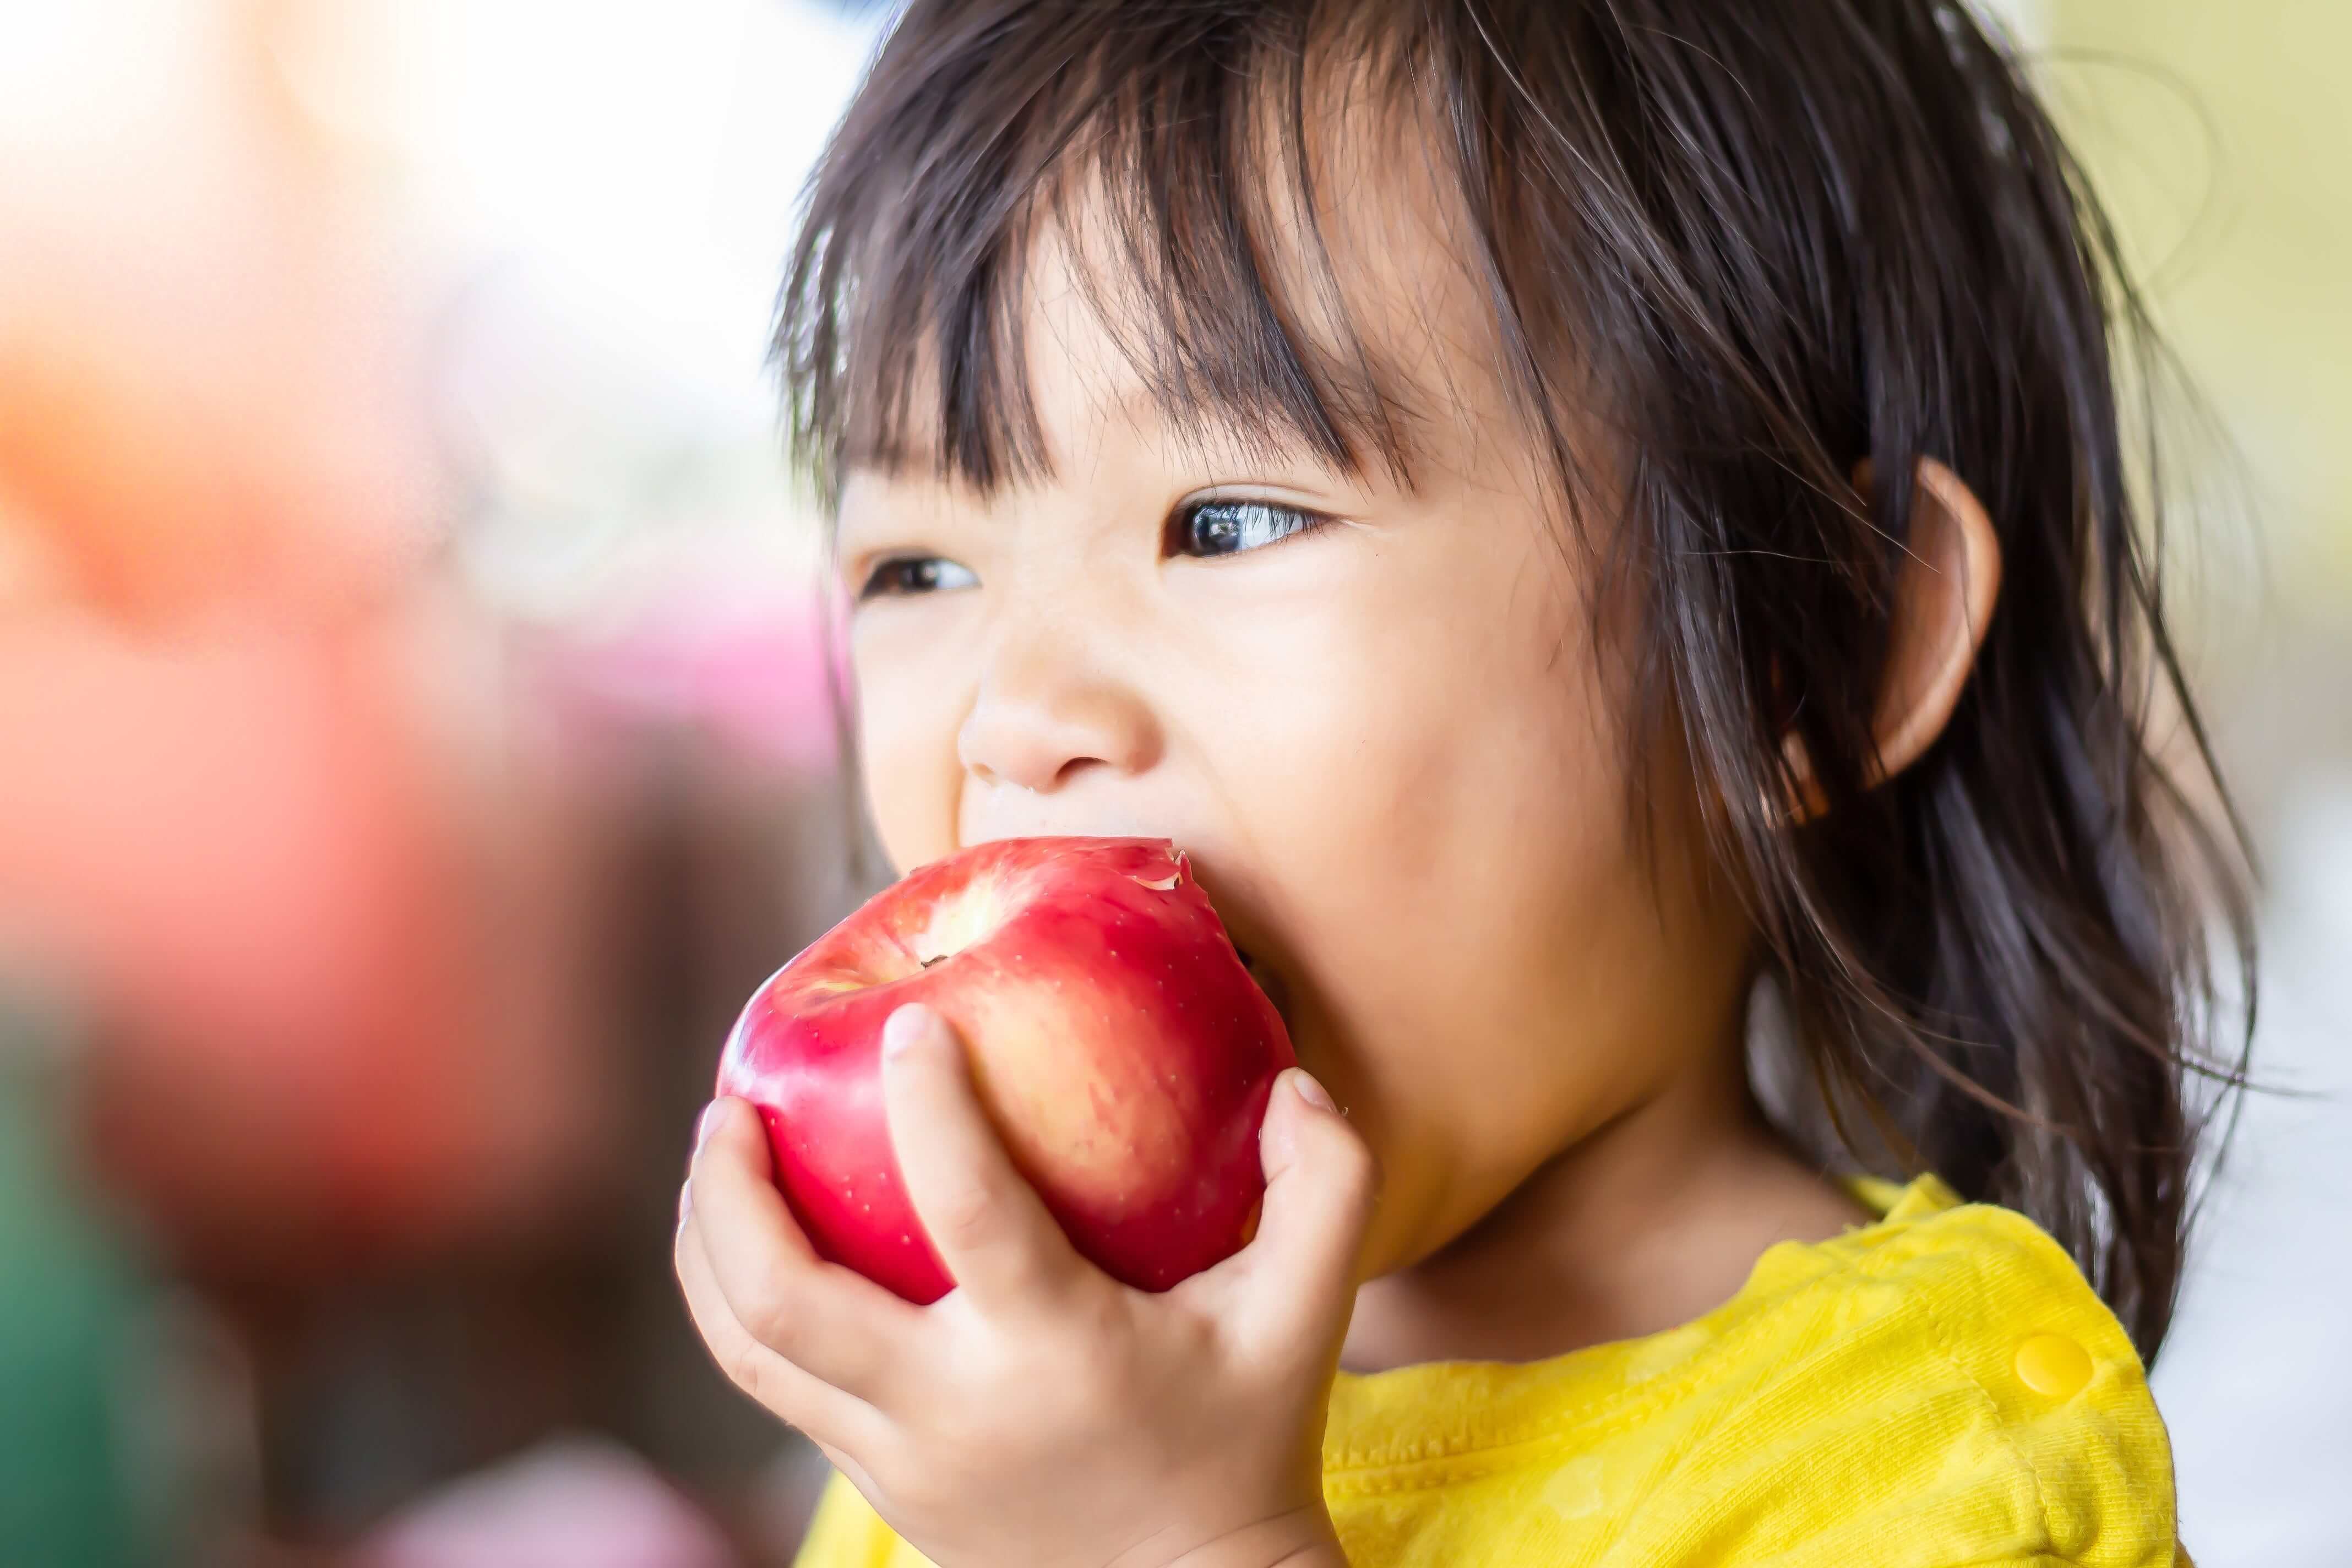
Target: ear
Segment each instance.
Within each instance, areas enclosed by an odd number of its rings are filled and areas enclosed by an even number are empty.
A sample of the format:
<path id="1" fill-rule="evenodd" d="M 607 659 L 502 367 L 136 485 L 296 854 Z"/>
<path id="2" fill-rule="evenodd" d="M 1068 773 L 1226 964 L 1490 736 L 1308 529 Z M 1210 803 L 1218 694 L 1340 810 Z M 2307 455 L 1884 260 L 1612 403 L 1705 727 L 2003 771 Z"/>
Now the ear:
<path id="1" fill-rule="evenodd" d="M 1914 470 L 1915 494 L 1907 552 L 1896 584 L 1889 654 L 1873 728 L 1877 757 L 1872 784 L 1894 776 L 1916 761 L 1943 731 L 1968 681 L 1997 603 L 2002 565 L 1999 542 L 1986 511 L 1969 487 L 1942 463 L 1927 458 Z M 1796 807 L 1801 821 L 1826 809 L 1800 742 L 1792 732 L 1786 742 L 1801 796 Z M 1865 458 L 1853 472 L 1856 489 L 1867 495 L 1873 484 L 1872 464 Z"/>

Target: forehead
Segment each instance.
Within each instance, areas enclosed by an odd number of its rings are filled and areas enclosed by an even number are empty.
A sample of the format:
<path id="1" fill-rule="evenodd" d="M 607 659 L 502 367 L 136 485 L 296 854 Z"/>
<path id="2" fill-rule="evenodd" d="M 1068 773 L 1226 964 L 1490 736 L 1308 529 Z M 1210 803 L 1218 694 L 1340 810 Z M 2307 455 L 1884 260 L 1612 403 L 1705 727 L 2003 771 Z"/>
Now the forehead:
<path id="1" fill-rule="evenodd" d="M 841 457 L 848 469 L 1000 483 L 1005 476 L 970 471 L 971 389 L 995 382 L 997 418 L 1024 429 L 1030 449 L 1012 478 L 1048 478 L 1111 436 L 1149 440 L 1175 456 L 1227 466 L 1274 457 L 1409 484 L 1426 470 L 1486 460 L 1477 449 L 1519 426 L 1503 363 L 1498 303 L 1480 283 L 1459 180 L 1442 155 L 1430 115 L 1360 68 L 1309 72 L 1302 114 L 1288 120 L 1262 110 L 1244 121 L 1243 150 L 1222 170 L 1210 142 L 1172 148 L 1200 163 L 1075 163 L 1041 189 L 1006 247 L 989 306 L 950 328 L 934 286 L 919 349 L 896 388 L 897 420 L 847 420 Z M 868 395 L 869 411 L 893 400 Z"/>
<path id="2" fill-rule="evenodd" d="M 1361 452 L 1335 467 L 1388 472 L 1400 480 L 1446 458 L 1455 432 L 1482 427 L 1507 411 L 1494 367 L 1496 334 L 1485 302 L 1444 231 L 1445 213 L 1425 184 L 1366 172 L 1331 189 L 1331 204 L 1314 230 L 1295 223 L 1268 258 L 1276 276 L 1273 314 L 1299 360 L 1326 384 L 1346 424 L 1369 433 Z M 1164 280 L 1120 267 L 1100 229 L 1042 235 L 1027 290 L 1025 372 L 1055 465 L 1109 432 L 1146 438 L 1182 455 L 1220 462 L 1318 455 L 1305 434 L 1274 416 L 1273 399 L 1224 395 L 1166 374 L 1170 333 L 1149 291 Z M 1186 304 L 1201 315 L 1229 318 L 1211 331 L 1249 331 L 1242 303 L 1204 298 Z"/>

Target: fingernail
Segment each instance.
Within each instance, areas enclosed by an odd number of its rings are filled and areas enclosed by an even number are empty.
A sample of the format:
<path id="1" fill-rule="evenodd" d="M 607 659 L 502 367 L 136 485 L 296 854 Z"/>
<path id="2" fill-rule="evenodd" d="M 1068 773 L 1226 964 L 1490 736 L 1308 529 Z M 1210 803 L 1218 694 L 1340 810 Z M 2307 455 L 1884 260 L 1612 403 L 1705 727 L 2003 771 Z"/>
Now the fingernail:
<path id="1" fill-rule="evenodd" d="M 881 1040 L 882 1051 L 887 1056 L 898 1056 L 909 1048 L 930 1026 L 933 1016 L 930 1009 L 919 1004 L 910 1004 L 896 1010 L 886 1022 Z"/>
<path id="2" fill-rule="evenodd" d="M 1313 1076 L 1303 1069 L 1294 1068 L 1292 1072 L 1292 1087 L 1297 1095 L 1308 1105 L 1325 1111 L 1337 1112 L 1338 1108 L 1328 1092 Z"/>
<path id="3" fill-rule="evenodd" d="M 691 1182 L 681 1184 L 677 1212 L 677 1227 L 681 1233 L 691 1216 Z"/>
<path id="4" fill-rule="evenodd" d="M 698 1153 L 715 1127 L 724 1101 L 715 1100 L 699 1113 L 695 1131 L 694 1150 Z"/>

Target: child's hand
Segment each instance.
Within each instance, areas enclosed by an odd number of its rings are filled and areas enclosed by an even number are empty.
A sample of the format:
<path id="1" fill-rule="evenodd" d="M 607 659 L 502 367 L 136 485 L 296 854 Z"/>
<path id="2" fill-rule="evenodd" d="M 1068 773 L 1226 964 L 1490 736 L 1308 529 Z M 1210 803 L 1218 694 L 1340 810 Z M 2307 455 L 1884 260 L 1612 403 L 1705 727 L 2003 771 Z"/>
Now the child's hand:
<path id="1" fill-rule="evenodd" d="M 1160 1295 L 1129 1289 L 1081 1259 L 1008 1159 L 975 1100 L 961 1045 L 937 1013 L 910 1005 L 886 1029 L 883 1081 L 893 1140 L 911 1200 L 959 1288 L 922 1309 L 814 1254 L 772 1181 L 764 1134 L 748 1104 L 723 1099 L 709 1112 L 688 1185 L 675 1260 L 695 1321 L 719 1363 L 744 1392 L 813 1437 L 901 1536 L 945 1568 L 1254 1568 L 1342 1563 L 1321 1496 L 1319 1448 L 1328 1385 L 1353 1300 L 1353 1265 L 1377 1187 L 1371 1155 L 1309 1077 L 1294 1071 L 1276 1086 L 1260 1136 L 1267 1188 L 1258 1235 L 1239 1255 Z"/>

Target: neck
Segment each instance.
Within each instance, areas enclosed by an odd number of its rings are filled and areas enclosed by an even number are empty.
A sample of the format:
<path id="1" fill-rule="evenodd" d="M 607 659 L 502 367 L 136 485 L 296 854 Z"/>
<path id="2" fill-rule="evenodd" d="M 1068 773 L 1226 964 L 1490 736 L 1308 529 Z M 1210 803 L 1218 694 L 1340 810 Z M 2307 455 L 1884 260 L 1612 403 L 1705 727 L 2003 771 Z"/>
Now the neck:
<path id="1" fill-rule="evenodd" d="M 1471 1229 L 1427 1258 L 1361 1287 L 1341 1360 L 1349 1371 L 1370 1372 L 1434 1360 L 1530 1361 L 1601 1342 L 1662 1331 L 1701 1315 L 1738 1291 L 1761 1251 L 1781 1239 L 1821 1240 L 1869 1217 L 1838 1185 L 1819 1174 L 1769 1127 L 1748 1092 L 1738 1054 L 1730 1053 L 1723 1071 L 1692 1076 L 1632 1106 L 1548 1162 Z"/>

